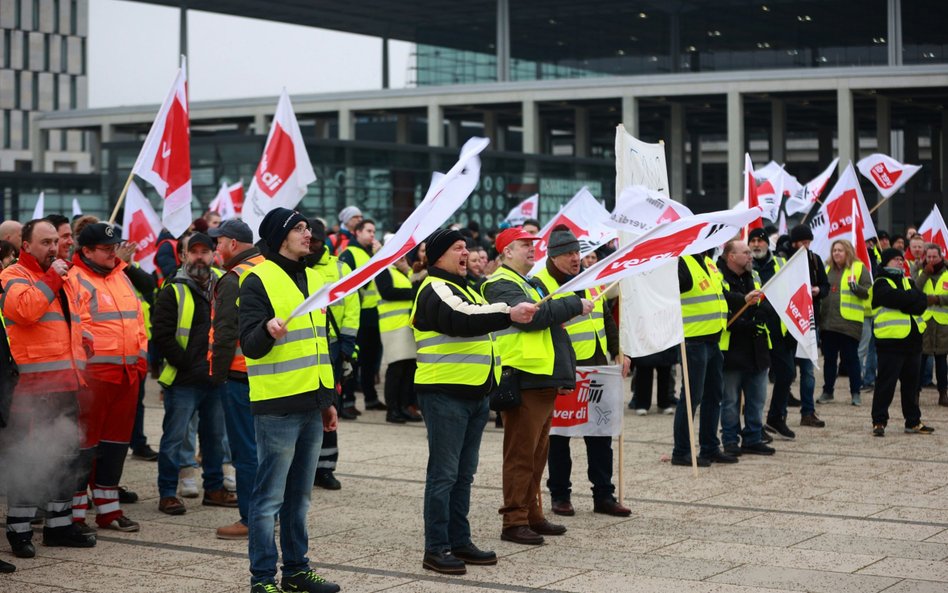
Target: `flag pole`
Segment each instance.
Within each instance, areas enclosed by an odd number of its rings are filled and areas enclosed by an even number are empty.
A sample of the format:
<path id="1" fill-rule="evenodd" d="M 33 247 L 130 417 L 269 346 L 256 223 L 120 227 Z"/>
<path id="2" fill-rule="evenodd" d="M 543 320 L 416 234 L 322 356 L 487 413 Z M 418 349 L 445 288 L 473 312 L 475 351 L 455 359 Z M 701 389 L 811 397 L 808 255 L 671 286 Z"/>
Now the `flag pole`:
<path id="1" fill-rule="evenodd" d="M 884 204 L 886 203 L 891 196 L 887 197 L 885 197 L 874 205 L 869 211 L 870 216 L 873 213 L 877 210 Z"/>
<path id="2" fill-rule="evenodd" d="M 123 203 L 132 181 L 134 173 L 134 169 L 130 172 L 120 195 L 108 221 L 109 225 L 114 224 L 117 215 L 120 208 Z"/>
<path id="3" fill-rule="evenodd" d="M 751 305 L 756 303 L 752 301 L 746 303 L 733 317 L 729 319 L 726 327 L 729 328 Z M 756 302 L 758 303 L 765 298 L 765 292 L 770 283 L 778 276 L 776 274 L 759 289 L 763 296 Z M 799 249 L 787 262 L 783 267 L 790 263 L 800 252 L 805 251 L 805 249 Z"/>
<path id="4" fill-rule="evenodd" d="M 689 442 L 693 475 L 696 479 L 698 477 L 697 460 L 694 433 L 694 423 L 692 402 L 690 390 L 689 372 L 686 353 L 686 348 L 684 338 L 680 344 L 682 362 L 684 387 L 686 408 L 688 421 Z"/>
<path id="5" fill-rule="evenodd" d="M 624 466 L 624 417 L 619 417 L 622 422 L 620 426 L 620 432 L 618 436 L 618 453 L 617 457 L 618 467 L 618 476 L 617 497 L 619 505 L 624 505 L 624 474 L 623 470 Z M 622 369 L 624 366 L 624 357 L 620 339 L 618 350 L 620 376 L 623 380 L 622 383 L 624 388 L 626 377 L 622 377 Z M 620 310 L 620 314 L 616 316 L 617 320 L 617 330 L 621 336 L 619 329 L 621 325 L 621 285 L 619 291 L 619 296 L 617 300 L 617 306 Z M 608 288 L 601 293 L 597 298 L 606 293 L 613 286 L 620 281 L 617 280 Z M 624 397 L 622 401 L 624 404 Z"/>

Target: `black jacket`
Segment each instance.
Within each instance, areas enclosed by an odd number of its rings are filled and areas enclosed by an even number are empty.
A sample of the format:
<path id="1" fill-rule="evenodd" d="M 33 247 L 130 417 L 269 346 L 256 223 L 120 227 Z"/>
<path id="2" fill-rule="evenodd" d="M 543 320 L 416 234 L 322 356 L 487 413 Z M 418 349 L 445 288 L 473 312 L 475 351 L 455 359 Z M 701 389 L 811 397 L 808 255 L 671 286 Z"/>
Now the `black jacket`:
<path id="1" fill-rule="evenodd" d="M 913 280 L 909 279 L 910 289 L 904 290 L 902 282 L 903 275 L 901 270 L 897 273 L 890 273 L 881 268 L 872 288 L 872 307 L 885 307 L 898 310 L 909 315 L 916 316 L 923 315 L 927 307 L 927 295 L 917 288 Z M 875 339 L 877 350 L 884 351 L 920 352 L 922 347 L 922 336 L 914 319 L 912 319 L 910 333 L 906 338 Z M 890 279 L 895 282 L 895 289 L 885 278 Z"/>
<path id="2" fill-rule="evenodd" d="M 793 340 L 792 335 L 788 332 L 784 337 L 780 328 L 781 321 L 779 315 L 766 299 L 761 304 L 761 314 L 766 323 L 772 342 L 779 340 Z M 760 279 L 762 285 L 767 283 L 776 273 L 776 261 L 774 255 L 768 251 L 767 257 L 762 259 L 753 258 L 753 264 L 754 270 L 758 272 Z"/>
<path id="3" fill-rule="evenodd" d="M 177 274 L 166 282 L 158 293 L 155 302 L 155 309 L 151 317 L 153 326 L 152 339 L 160 354 L 166 361 L 178 370 L 172 386 L 208 384 L 210 380 L 207 356 L 211 323 L 209 294 L 188 277 L 183 268 Z M 191 293 L 194 301 L 194 313 L 186 349 L 182 349 L 175 337 L 177 328 L 178 308 L 174 286 L 183 283 Z M 213 283 L 215 279 L 212 272 L 210 282 Z"/>
<path id="4" fill-rule="evenodd" d="M 211 362 L 211 381 L 216 384 L 222 384 L 228 379 L 247 383 L 247 373 L 229 370 L 236 351 L 239 334 L 237 301 L 239 294 L 239 279 L 236 274 L 228 272 L 234 267 L 259 254 L 259 249 L 252 247 L 235 256 L 223 265 L 228 271 L 217 282 L 214 292 L 214 338 Z"/>
<path id="5" fill-rule="evenodd" d="M 724 369 L 743 372 L 756 372 L 769 368 L 770 362 L 767 332 L 759 327 L 767 318 L 764 304 L 751 304 L 729 328 L 730 336 L 728 348 L 724 353 Z M 724 294 L 728 307 L 728 319 L 732 318 L 746 305 L 745 296 L 754 290 L 753 274 L 749 271 L 738 274 L 730 269 L 722 257 L 717 264 L 725 282 Z"/>
<path id="6" fill-rule="evenodd" d="M 466 286 L 464 278 L 433 266 L 428 268 L 428 274 L 433 278 L 433 282 L 428 284 L 418 292 L 414 315 L 411 321 L 413 326 L 422 331 L 434 331 L 451 337 L 474 337 L 508 328 L 511 324 L 508 306 L 502 304 L 484 305 L 474 305 L 471 297 L 453 286 L 442 283 L 438 283 L 436 279 L 446 280 L 462 287 Z M 486 382 L 478 386 L 447 384 L 415 385 L 417 391 L 445 394 L 466 398 L 483 398 L 494 388 L 493 373 L 490 373 Z M 445 298 L 435 290 L 436 286 L 446 286 L 454 297 L 459 297 L 459 302 L 450 297 Z"/>
<path id="7" fill-rule="evenodd" d="M 258 359 L 269 353 L 275 341 L 266 328 L 267 322 L 275 316 L 271 301 L 259 276 L 250 273 L 240 286 L 239 292 L 240 304 L 238 314 L 241 349 L 246 357 Z M 315 386 L 313 390 L 290 396 L 260 401 L 251 402 L 251 412 L 256 415 L 261 414 L 282 414 L 302 412 L 317 409 L 328 409 L 333 403 L 335 394 L 333 389 Z M 304 297 L 308 297 L 306 278 L 306 267 L 303 262 L 290 260 L 277 253 L 267 254 L 267 259 L 275 263 L 292 278 Z M 312 290 L 319 287 L 308 287 Z"/>
<path id="8" fill-rule="evenodd" d="M 377 289 L 381 298 L 387 301 L 411 301 L 414 297 L 415 292 L 414 288 L 396 288 L 390 271 L 387 267 L 376 276 L 375 281 Z"/>
<path id="9" fill-rule="evenodd" d="M 561 388 L 575 388 L 575 376 L 576 358 L 569 335 L 562 325 L 582 312 L 581 296 L 573 294 L 567 297 L 550 299 L 538 306 L 537 312 L 530 323 L 524 324 L 513 323 L 514 327 L 526 332 L 550 329 L 554 355 L 553 371 L 551 375 L 540 375 L 524 372 L 520 372 L 520 385 L 522 389 Z M 485 283 L 482 287 L 486 300 L 491 303 L 506 303 L 512 307 L 522 302 L 532 302 L 521 287 L 512 281 L 504 279 Z M 541 289 L 541 295 L 545 295 L 545 289 Z M 535 287 L 539 283 L 532 283 Z"/>

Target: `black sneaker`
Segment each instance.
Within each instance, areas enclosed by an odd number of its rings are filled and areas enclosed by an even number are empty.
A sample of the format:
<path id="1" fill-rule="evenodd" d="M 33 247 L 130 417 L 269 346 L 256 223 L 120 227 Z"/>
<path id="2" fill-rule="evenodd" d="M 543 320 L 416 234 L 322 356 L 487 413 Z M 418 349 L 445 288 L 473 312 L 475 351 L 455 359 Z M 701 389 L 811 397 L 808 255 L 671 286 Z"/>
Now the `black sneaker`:
<path id="1" fill-rule="evenodd" d="M 341 490 L 341 483 L 334 475 L 332 471 L 316 472 L 314 484 L 317 487 L 328 490 Z"/>
<path id="2" fill-rule="evenodd" d="M 725 453 L 731 456 L 738 457 L 741 455 L 741 450 L 739 445 L 735 443 L 731 444 L 727 444 L 723 445 L 723 449 Z"/>
<path id="3" fill-rule="evenodd" d="M 881 424 L 873 424 L 873 436 L 878 437 L 885 437 L 885 425 Z"/>
<path id="4" fill-rule="evenodd" d="M 934 432 L 934 428 L 929 427 L 921 423 L 913 427 L 904 427 L 904 433 L 925 434 L 931 434 Z"/>
<path id="5" fill-rule="evenodd" d="M 278 587 L 274 582 L 270 582 L 268 583 L 259 583 L 252 585 L 251 589 L 251 593 L 283 593 L 283 590 Z"/>
<path id="6" fill-rule="evenodd" d="M 493 565 L 497 564 L 497 557 L 495 552 L 481 550 L 472 543 L 467 546 L 452 548 L 451 553 L 458 559 L 467 564 L 480 565 Z"/>
<path id="7" fill-rule="evenodd" d="M 339 418 L 345 420 L 357 420 L 358 415 L 354 407 L 343 407 L 338 413 Z"/>
<path id="8" fill-rule="evenodd" d="M 53 528 L 44 527 L 43 534 L 43 545 L 50 547 L 59 547 L 88 548 L 95 547 L 96 543 L 96 536 L 82 533 L 80 529 L 73 523 L 69 527 Z"/>
<path id="9" fill-rule="evenodd" d="M 128 489 L 127 487 L 123 486 L 118 486 L 119 502 L 122 504 L 129 504 L 138 503 L 139 497 L 137 493 Z"/>
<path id="10" fill-rule="evenodd" d="M 432 552 L 426 551 L 423 560 L 423 568 L 443 574 L 454 575 L 461 575 L 466 574 L 466 566 L 464 561 L 453 555 L 450 551 L 442 552 Z"/>
<path id="11" fill-rule="evenodd" d="M 407 419 L 399 413 L 395 411 L 389 411 L 386 416 L 386 422 L 398 424 L 405 424 L 407 421 Z"/>
<path id="12" fill-rule="evenodd" d="M 769 444 L 773 442 L 773 438 L 766 430 L 762 430 L 761 433 L 761 441 L 765 444 Z"/>
<path id="13" fill-rule="evenodd" d="M 683 457 L 671 456 L 671 465 L 692 467 L 692 461 L 690 456 L 681 456 Z M 696 460 L 696 465 L 699 467 L 708 467 L 711 465 L 711 461 L 706 458 L 699 456 Z"/>
<path id="14" fill-rule="evenodd" d="M 132 457 L 138 459 L 152 462 L 158 460 L 159 453 L 150 446 L 146 444 L 144 446 L 132 449 Z"/>
<path id="15" fill-rule="evenodd" d="M 753 444 L 743 444 L 741 447 L 742 452 L 747 454 L 762 455 L 772 455 L 775 453 L 775 449 L 763 443 L 757 443 Z"/>
<path id="16" fill-rule="evenodd" d="M 1 560 L 0 561 L 0 573 L 6 574 L 15 572 L 16 569 L 14 565 Z"/>
<path id="17" fill-rule="evenodd" d="M 778 420 L 768 420 L 764 427 L 766 431 L 779 435 L 785 440 L 795 440 L 795 433 L 787 426 L 785 419 L 780 419 Z"/>
<path id="18" fill-rule="evenodd" d="M 788 397 L 787 407 L 801 407 L 801 401 L 797 398 L 790 394 Z"/>
<path id="19" fill-rule="evenodd" d="M 24 534 L 17 534 L 13 532 L 7 532 L 7 539 L 10 544 L 13 555 L 19 558 L 31 558 L 35 557 L 35 548 L 31 540 L 32 536 L 32 530 Z"/>
<path id="20" fill-rule="evenodd" d="M 366 402 L 365 407 L 366 410 L 386 411 L 388 409 L 386 405 L 379 400 L 377 400 L 370 402 Z"/>
<path id="21" fill-rule="evenodd" d="M 732 454 L 725 448 L 725 452 L 717 451 L 710 455 L 700 455 L 698 459 L 700 464 L 701 460 L 704 459 L 712 463 L 734 464 L 739 462 L 737 455 Z"/>
<path id="22" fill-rule="evenodd" d="M 281 586 L 284 591 L 290 593 L 302 592 L 309 593 L 336 593 L 341 590 L 340 586 L 334 583 L 329 582 L 311 569 L 310 570 L 298 572 L 292 575 L 284 575 L 281 582 Z"/>

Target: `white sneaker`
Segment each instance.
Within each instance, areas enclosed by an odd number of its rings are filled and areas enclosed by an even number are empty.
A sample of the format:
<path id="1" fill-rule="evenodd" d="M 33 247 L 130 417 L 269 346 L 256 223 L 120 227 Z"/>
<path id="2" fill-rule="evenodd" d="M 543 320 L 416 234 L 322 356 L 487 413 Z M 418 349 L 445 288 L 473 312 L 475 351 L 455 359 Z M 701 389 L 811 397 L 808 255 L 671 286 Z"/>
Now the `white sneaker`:
<path id="1" fill-rule="evenodd" d="M 674 405 L 669 407 L 661 409 L 661 413 L 665 415 L 674 415 L 675 413 L 675 409 Z"/>
<path id="2" fill-rule="evenodd" d="M 639 416 L 644 416 L 648 414 L 647 409 L 636 408 L 635 410 L 635 414 Z"/>
<path id="3" fill-rule="evenodd" d="M 190 467 L 182 468 L 179 473 L 179 496 L 187 498 L 197 498 L 199 494 L 199 491 L 197 483 L 197 472 L 196 468 Z"/>
<path id="4" fill-rule="evenodd" d="M 223 479 L 223 484 L 226 490 L 230 492 L 236 492 L 237 487 L 236 482 L 236 474 L 235 469 L 232 464 L 225 464 L 223 467 L 224 478 Z"/>

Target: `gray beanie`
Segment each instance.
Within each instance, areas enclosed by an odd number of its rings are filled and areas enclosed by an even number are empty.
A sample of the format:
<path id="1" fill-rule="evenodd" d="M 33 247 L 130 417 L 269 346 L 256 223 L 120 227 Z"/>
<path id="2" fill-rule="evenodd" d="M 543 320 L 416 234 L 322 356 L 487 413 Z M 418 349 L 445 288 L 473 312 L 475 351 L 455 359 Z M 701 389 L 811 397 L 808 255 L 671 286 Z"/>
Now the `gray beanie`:
<path id="1" fill-rule="evenodd" d="M 558 227 L 553 230 L 550 236 L 547 249 L 547 253 L 549 257 L 554 257 L 575 251 L 580 252 L 580 244 L 574 233 L 562 224 L 562 228 Z"/>

